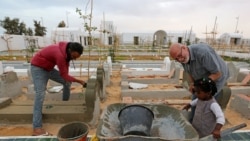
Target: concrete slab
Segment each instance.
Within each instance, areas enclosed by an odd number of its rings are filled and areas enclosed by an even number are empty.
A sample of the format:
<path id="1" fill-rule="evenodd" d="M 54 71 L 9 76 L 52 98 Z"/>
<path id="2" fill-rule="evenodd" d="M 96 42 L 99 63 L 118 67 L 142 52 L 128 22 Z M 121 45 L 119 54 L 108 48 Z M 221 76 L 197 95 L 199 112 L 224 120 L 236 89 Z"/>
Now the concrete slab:
<path id="1" fill-rule="evenodd" d="M 51 123 L 49 122 L 57 123 L 61 123 L 73 121 L 85 121 L 83 122 L 89 121 L 91 117 L 89 115 L 93 116 L 92 115 L 92 113 L 86 113 L 86 107 L 83 101 L 79 100 L 79 101 L 74 100 L 76 101 L 45 101 L 44 105 L 43 106 L 43 121 L 46 122 Z M 8 106 L 0 109 L 0 122 L 4 123 L 9 122 L 13 123 L 12 122 L 16 123 L 20 122 L 21 123 L 27 123 L 25 122 L 31 123 L 32 121 L 33 109 L 33 101 L 29 100 L 27 101 L 14 101 Z"/>
<path id="2" fill-rule="evenodd" d="M 242 94 L 250 94 L 250 86 L 232 86 L 230 87 L 232 95 L 233 97 L 233 95 Z"/>
<path id="3" fill-rule="evenodd" d="M 47 93 L 45 96 L 45 100 L 50 100 L 61 101 L 62 99 L 62 92 L 58 92 L 60 93 Z M 81 100 L 85 101 L 84 92 L 82 93 L 72 93 L 70 96 L 70 100 Z M 33 93 L 28 93 L 26 94 L 28 98 L 29 99 L 33 100 L 35 96 L 35 94 Z"/>
<path id="4" fill-rule="evenodd" d="M 3 98 L 0 98 L 0 108 L 3 108 L 11 104 L 12 102 L 11 98 L 7 97 Z"/>
<path id="5" fill-rule="evenodd" d="M 83 106 L 85 105 L 85 101 L 80 100 L 76 100 L 62 101 L 55 101 L 51 100 L 49 101 L 44 101 L 43 105 L 45 106 L 49 105 L 64 106 L 78 106 L 82 105 Z M 33 100 L 27 100 L 23 101 L 19 100 L 12 100 L 13 102 L 12 101 L 11 105 L 18 106 L 32 106 L 34 102 Z"/>
<path id="6" fill-rule="evenodd" d="M 250 119 L 250 94 L 247 95 L 243 94 L 236 94 L 232 100 L 230 104 L 230 106 L 238 112 L 240 113 L 247 118 Z"/>
<path id="7" fill-rule="evenodd" d="M 133 90 L 129 89 L 125 90 L 121 90 L 121 96 L 124 97 L 132 97 L 134 99 L 164 99 L 168 98 L 173 99 L 177 99 L 177 98 L 181 99 L 192 96 L 191 95 L 191 93 L 185 89 L 183 88 L 178 88 L 180 89 L 175 89 L 157 90 Z"/>
<path id="8" fill-rule="evenodd" d="M 136 83 L 151 84 L 179 84 L 179 79 L 175 79 L 163 78 L 144 78 L 142 79 L 128 79 L 127 81 Z"/>
<path id="9" fill-rule="evenodd" d="M 244 72 L 239 72 L 237 78 L 237 82 L 242 82 L 245 78 L 246 76 L 250 74 L 248 71 L 248 73 Z M 246 82 L 249 84 L 250 84 L 250 82 Z"/>
<path id="10" fill-rule="evenodd" d="M 124 80 L 130 82 L 138 83 L 151 84 L 179 84 L 180 77 L 182 72 L 181 72 L 180 68 L 176 68 L 173 73 L 172 77 L 171 77 L 168 75 L 167 74 L 163 75 L 156 74 L 152 75 L 145 75 L 143 76 L 142 74 L 138 76 L 134 76 L 122 75 L 122 80 Z"/>
<path id="11" fill-rule="evenodd" d="M 237 82 L 237 77 L 240 69 L 235 66 L 233 62 L 228 62 L 230 63 L 227 63 L 229 70 L 230 77 L 229 78 L 227 81 L 228 82 Z"/>
<path id="12" fill-rule="evenodd" d="M 9 137 L 0 137 L 0 140 L 3 141 L 37 141 L 35 140 L 44 141 L 58 141 L 60 140 L 56 137 L 58 136 L 11 136 Z"/>

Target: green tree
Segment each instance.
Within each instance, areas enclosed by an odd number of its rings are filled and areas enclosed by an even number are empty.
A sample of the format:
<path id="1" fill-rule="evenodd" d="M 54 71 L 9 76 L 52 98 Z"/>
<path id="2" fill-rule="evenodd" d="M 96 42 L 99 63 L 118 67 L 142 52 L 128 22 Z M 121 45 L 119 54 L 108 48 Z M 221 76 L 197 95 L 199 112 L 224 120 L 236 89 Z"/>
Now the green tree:
<path id="1" fill-rule="evenodd" d="M 30 58 L 32 58 L 36 48 L 38 48 L 38 40 L 33 37 L 25 37 L 26 47 L 25 52 L 26 50 L 26 57 L 28 64 L 30 62 Z"/>
<path id="2" fill-rule="evenodd" d="M 191 44 L 189 39 L 187 39 L 186 44 L 188 46 Z"/>
<path id="3" fill-rule="evenodd" d="M 66 25 L 64 21 L 61 21 L 58 25 L 57 27 L 61 28 L 62 27 L 66 27 Z"/>
<path id="4" fill-rule="evenodd" d="M 92 19 L 92 13 L 88 15 L 83 15 L 81 9 L 76 8 L 76 13 L 77 13 L 81 16 L 79 17 L 84 19 L 84 26 L 85 32 L 86 30 L 89 34 L 89 38 L 90 36 L 89 40 L 93 39 L 92 38 L 91 32 L 97 30 L 97 27 L 95 27 L 91 25 Z M 86 22 L 90 21 L 89 22 L 89 23 Z M 91 42 L 93 41 L 88 41 Z"/>
<path id="5" fill-rule="evenodd" d="M 34 35 L 33 32 L 34 31 L 30 28 L 29 27 L 26 31 L 26 34 L 24 35 L 33 36 Z"/>
<path id="6" fill-rule="evenodd" d="M 96 27 L 92 27 L 92 14 L 93 0 L 91 0 L 91 11 L 89 15 L 83 15 L 81 9 L 76 8 L 76 13 L 77 13 L 81 16 L 79 17 L 84 19 L 84 25 L 85 31 L 88 31 L 89 35 L 87 38 L 88 40 L 88 45 L 92 45 L 92 37 L 91 32 L 96 30 L 98 28 Z M 88 77 L 90 77 L 90 71 L 89 73 L 90 64 L 90 60 L 88 60 Z M 90 59 L 90 48 L 88 52 L 89 57 Z M 86 20 L 87 18 L 89 21 L 89 25 Z"/>
<path id="7" fill-rule="evenodd" d="M 0 26 L 4 28 L 6 30 L 5 33 L 6 34 L 22 35 L 26 33 L 26 24 L 23 22 L 20 23 L 18 18 L 10 19 L 9 17 L 5 17 L 5 19 L 4 20 L 0 20 Z"/>
<path id="8" fill-rule="evenodd" d="M 14 37 L 12 37 L 8 34 L 4 34 L 6 35 L 2 35 L 1 38 L 6 42 L 7 46 L 7 48 L 9 55 L 13 55 L 11 53 L 10 45 L 8 44 L 10 44 L 9 40 L 10 40 Z"/>
<path id="9" fill-rule="evenodd" d="M 19 32 L 18 36 L 19 35 L 25 34 L 26 36 L 27 29 L 26 28 L 26 24 L 22 22 L 19 24 L 19 29 L 18 27 L 19 31 Z"/>
<path id="10" fill-rule="evenodd" d="M 42 36 L 46 35 L 47 29 L 46 31 L 46 27 L 45 27 L 40 24 L 40 21 L 38 21 L 34 20 L 35 34 L 35 36 Z"/>

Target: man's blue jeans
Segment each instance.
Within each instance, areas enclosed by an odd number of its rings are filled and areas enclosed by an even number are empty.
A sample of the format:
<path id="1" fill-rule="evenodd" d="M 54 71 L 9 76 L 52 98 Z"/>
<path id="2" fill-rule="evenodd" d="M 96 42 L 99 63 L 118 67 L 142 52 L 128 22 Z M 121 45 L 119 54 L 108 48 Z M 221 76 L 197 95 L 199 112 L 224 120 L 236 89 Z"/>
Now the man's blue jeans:
<path id="1" fill-rule="evenodd" d="M 41 128 L 42 126 L 42 109 L 45 96 L 46 89 L 48 80 L 50 79 L 57 82 L 62 84 L 63 86 L 63 93 L 62 100 L 65 101 L 69 100 L 70 96 L 70 87 L 71 83 L 64 80 L 60 75 L 59 71 L 55 69 L 54 69 L 51 71 L 47 71 L 39 67 L 32 65 L 31 66 L 31 73 L 34 86 L 35 94 L 33 112 L 33 128 Z"/>

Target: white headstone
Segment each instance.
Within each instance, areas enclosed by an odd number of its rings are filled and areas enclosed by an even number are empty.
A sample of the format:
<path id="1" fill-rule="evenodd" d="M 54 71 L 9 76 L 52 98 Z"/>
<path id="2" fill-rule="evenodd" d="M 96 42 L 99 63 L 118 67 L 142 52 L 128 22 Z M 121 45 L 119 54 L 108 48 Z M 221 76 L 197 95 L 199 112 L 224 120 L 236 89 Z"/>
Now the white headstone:
<path id="1" fill-rule="evenodd" d="M 109 67 L 108 66 L 109 70 L 111 76 L 112 74 L 112 63 L 111 56 L 108 56 L 107 59 L 107 63 Z"/>
<path id="2" fill-rule="evenodd" d="M 8 72 L 16 70 L 13 68 L 15 67 L 10 66 L 8 66 L 4 68 L 4 72 Z"/>
<path id="3" fill-rule="evenodd" d="M 107 63 L 112 63 L 111 57 L 109 55 L 107 58 Z"/>
<path id="4" fill-rule="evenodd" d="M 2 61 L 0 61 L 0 75 L 3 74 L 3 68 Z"/>
<path id="5" fill-rule="evenodd" d="M 169 57 L 165 57 L 164 60 L 163 65 L 163 69 L 166 70 L 168 71 L 166 72 L 170 72 L 170 68 L 171 62 Z"/>

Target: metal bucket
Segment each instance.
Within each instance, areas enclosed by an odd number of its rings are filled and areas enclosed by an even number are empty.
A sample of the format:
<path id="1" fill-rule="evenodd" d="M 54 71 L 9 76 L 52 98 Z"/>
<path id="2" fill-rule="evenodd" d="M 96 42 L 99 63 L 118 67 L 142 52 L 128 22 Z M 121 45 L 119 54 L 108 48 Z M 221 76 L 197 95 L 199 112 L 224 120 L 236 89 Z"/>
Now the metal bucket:
<path id="1" fill-rule="evenodd" d="M 60 128 L 60 129 L 57 136 L 59 140 L 60 141 L 87 141 L 87 135 L 89 131 L 89 128 L 87 124 L 82 122 L 73 122 L 68 124 L 67 124 Z"/>
<path id="2" fill-rule="evenodd" d="M 124 136 L 129 135 L 135 135 L 146 136 L 150 136 L 150 132 L 152 124 L 153 118 L 154 120 L 154 115 L 152 111 L 148 108 L 144 106 L 140 105 L 129 105 L 120 110 L 119 115 L 118 113 L 118 118 L 120 122 L 122 130 Z"/>

